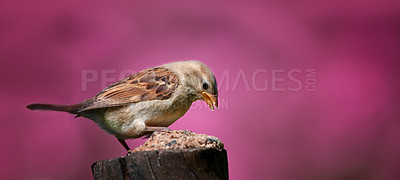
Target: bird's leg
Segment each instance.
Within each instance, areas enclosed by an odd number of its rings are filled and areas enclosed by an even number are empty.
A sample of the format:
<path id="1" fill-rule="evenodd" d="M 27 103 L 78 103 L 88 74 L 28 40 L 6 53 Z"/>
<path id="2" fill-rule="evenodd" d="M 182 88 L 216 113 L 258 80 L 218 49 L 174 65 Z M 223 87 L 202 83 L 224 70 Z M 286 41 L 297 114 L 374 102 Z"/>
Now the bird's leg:
<path id="1" fill-rule="evenodd" d="M 170 131 L 172 130 L 166 127 L 156 127 L 146 126 L 145 130 L 144 131 L 152 132 L 157 131 Z M 128 152 L 129 155 L 132 152 L 129 147 L 126 143 L 124 139 L 117 138 L 118 140 L 122 145 Z"/>
<path id="2" fill-rule="evenodd" d="M 158 131 L 170 131 L 172 130 L 166 127 L 158 127 L 146 126 L 145 130 L 144 131 L 149 133 L 146 133 L 147 135 L 146 134 L 144 138 L 147 138 L 152 137 L 153 133 L 153 132 Z"/>
<path id="3" fill-rule="evenodd" d="M 128 152 L 129 155 L 131 152 L 131 151 L 129 147 L 126 143 L 124 139 L 121 139 L 117 138 L 118 140 Z"/>
<path id="4" fill-rule="evenodd" d="M 170 131 L 172 130 L 166 127 L 158 127 L 146 126 L 145 132 L 146 131 L 152 132 L 157 131 Z"/>

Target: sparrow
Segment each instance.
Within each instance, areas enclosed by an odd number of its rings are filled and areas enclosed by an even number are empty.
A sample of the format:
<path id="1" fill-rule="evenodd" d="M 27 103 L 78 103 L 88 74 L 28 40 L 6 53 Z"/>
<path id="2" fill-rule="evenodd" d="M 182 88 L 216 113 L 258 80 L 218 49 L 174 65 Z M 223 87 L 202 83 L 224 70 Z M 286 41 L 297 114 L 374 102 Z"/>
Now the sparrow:
<path id="1" fill-rule="evenodd" d="M 167 128 L 186 113 L 194 101 L 201 100 L 205 101 L 210 109 L 218 108 L 218 96 L 217 83 L 214 74 L 208 66 L 199 61 L 178 61 L 147 69 L 132 75 L 130 75 L 112 84 L 98 93 L 94 97 L 72 105 L 45 104 L 37 103 L 28 105 L 27 108 L 31 110 L 44 110 L 61 111 L 78 115 L 75 117 L 84 117 L 93 121 L 104 130 L 110 134 L 115 136 L 129 153 L 130 149 L 124 140 L 129 139 L 134 139 L 142 137 L 148 137 L 155 131 L 166 131 L 171 129 Z"/>

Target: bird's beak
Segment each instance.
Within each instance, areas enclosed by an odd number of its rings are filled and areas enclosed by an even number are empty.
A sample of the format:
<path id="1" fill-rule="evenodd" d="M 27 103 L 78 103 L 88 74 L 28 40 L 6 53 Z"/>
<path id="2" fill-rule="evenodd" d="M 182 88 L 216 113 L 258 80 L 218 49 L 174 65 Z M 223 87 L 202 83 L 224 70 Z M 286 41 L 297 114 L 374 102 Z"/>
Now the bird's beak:
<path id="1" fill-rule="evenodd" d="M 214 105 L 217 109 L 218 107 L 218 97 L 215 95 L 210 94 L 206 92 L 202 92 L 203 98 L 204 100 L 212 111 L 214 110 Z"/>

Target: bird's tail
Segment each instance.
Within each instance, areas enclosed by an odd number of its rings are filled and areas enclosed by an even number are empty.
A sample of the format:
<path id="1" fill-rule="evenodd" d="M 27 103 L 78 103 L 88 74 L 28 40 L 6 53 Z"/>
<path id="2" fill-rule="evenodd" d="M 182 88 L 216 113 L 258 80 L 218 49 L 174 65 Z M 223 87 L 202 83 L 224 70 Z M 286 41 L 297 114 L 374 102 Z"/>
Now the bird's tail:
<path id="1" fill-rule="evenodd" d="M 44 110 L 59 111 L 68 112 L 74 114 L 76 114 L 78 110 L 79 110 L 81 105 L 80 104 L 70 105 L 66 105 L 48 104 L 35 103 L 27 106 L 28 109 L 33 110 Z"/>

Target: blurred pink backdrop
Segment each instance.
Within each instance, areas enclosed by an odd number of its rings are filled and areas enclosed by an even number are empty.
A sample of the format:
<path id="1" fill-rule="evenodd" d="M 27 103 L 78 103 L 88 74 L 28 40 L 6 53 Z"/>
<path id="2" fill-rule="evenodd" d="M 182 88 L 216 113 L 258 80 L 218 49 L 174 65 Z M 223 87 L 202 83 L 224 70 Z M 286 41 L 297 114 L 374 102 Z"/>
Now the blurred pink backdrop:
<path id="1" fill-rule="evenodd" d="M 0 50 L 2 86 L 0 93 L 1 99 L 0 144 L 0 179 L 92 179 L 90 165 L 97 160 L 116 158 L 125 155 L 125 151 L 119 143 L 89 120 L 58 112 L 30 111 L 24 108 L 28 103 L 39 102 L 69 104 L 76 103 L 93 96 L 104 87 L 127 73 L 178 60 L 196 59 L 204 62 L 214 71 L 219 82 L 221 108 L 212 112 L 201 102 L 197 102 L 185 116 L 172 125 L 171 129 L 188 129 L 195 132 L 217 136 L 223 141 L 228 152 L 230 179 L 305 180 L 390 180 L 400 179 L 400 129 L 399 112 L 400 5 L 399 1 L 245 1 L 241 2 L 223 1 L 80 1 L 20 1 L 2 0 L 0 4 Z M 133 140 L 128 142 L 132 147 L 142 144 L 144 140 Z M 86 71 L 97 72 L 95 76 L 87 76 Z"/>

